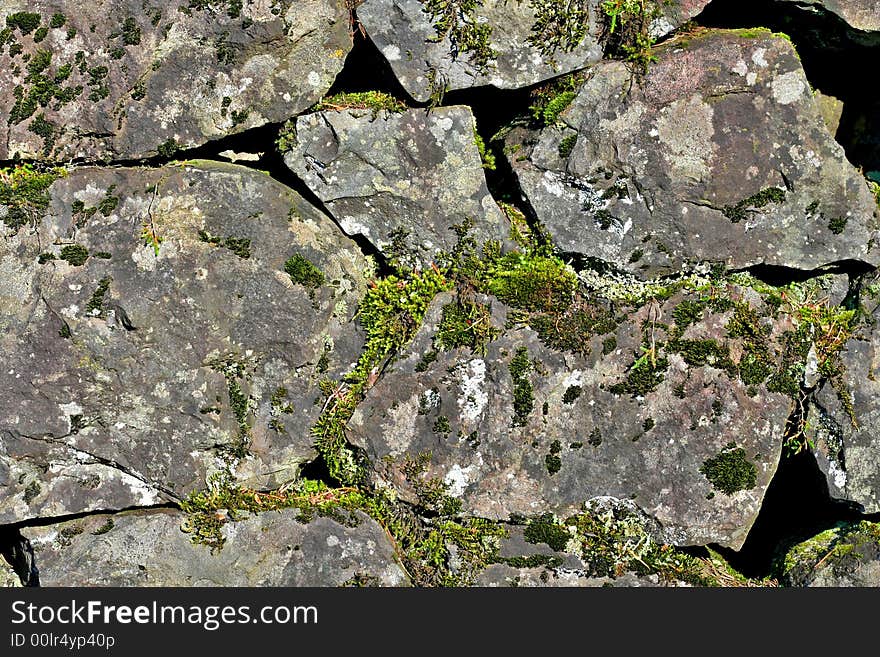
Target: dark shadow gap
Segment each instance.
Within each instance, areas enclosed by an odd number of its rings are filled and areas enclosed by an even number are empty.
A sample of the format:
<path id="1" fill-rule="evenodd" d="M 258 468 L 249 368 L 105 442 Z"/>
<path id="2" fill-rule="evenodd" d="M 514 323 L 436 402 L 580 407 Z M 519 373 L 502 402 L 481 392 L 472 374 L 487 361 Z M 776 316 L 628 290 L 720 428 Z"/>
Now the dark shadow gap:
<path id="1" fill-rule="evenodd" d="M 784 266 L 763 264 L 733 270 L 729 273 L 748 273 L 766 284 L 778 287 L 787 285 L 791 283 L 799 283 L 821 276 L 831 274 L 848 276 L 852 279 L 856 279 L 875 270 L 873 266 L 859 260 L 842 260 L 811 270 L 803 270 Z"/>
<path id="2" fill-rule="evenodd" d="M 31 518 L 21 521 L 0 526 L 0 533 L 5 529 L 17 530 L 28 527 L 43 527 L 98 515 L 107 515 L 141 511 L 172 510 L 180 510 L 180 505 L 172 502 L 159 504 L 118 508 L 103 509 L 53 516 Z"/>
<path id="3" fill-rule="evenodd" d="M 876 518 L 862 514 L 860 505 L 830 497 L 826 481 L 812 453 L 806 449 L 799 454 L 782 458 L 777 471 L 767 490 L 758 516 L 741 551 L 711 545 L 738 571 L 748 577 L 759 578 L 778 576 L 781 560 L 791 547 L 841 523 Z"/>
<path id="4" fill-rule="evenodd" d="M 866 79 L 866 69 L 880 60 L 880 35 L 873 36 L 850 27 L 842 18 L 817 6 L 801 7 L 791 2 L 769 2 L 765 0 L 714 0 L 693 20 L 704 27 L 731 28 L 765 27 L 789 35 L 798 52 L 807 77 L 814 89 L 843 102 L 843 111 L 835 137 L 843 147 L 850 162 L 867 172 L 880 171 L 880 103 L 875 86 Z"/>
<path id="5" fill-rule="evenodd" d="M 33 549 L 28 539 L 22 536 L 18 528 L 10 525 L 0 526 L 0 554 L 13 569 L 24 587 L 40 587 L 39 572 L 37 567 Z"/>

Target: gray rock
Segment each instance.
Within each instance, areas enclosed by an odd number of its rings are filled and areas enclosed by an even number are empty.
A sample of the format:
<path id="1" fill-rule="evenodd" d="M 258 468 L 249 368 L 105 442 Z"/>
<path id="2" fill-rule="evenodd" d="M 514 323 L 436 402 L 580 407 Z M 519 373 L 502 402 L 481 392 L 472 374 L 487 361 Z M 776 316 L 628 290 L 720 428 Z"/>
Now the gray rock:
<path id="1" fill-rule="evenodd" d="M 6 118 L 0 126 L 0 159 L 11 159 L 15 153 L 25 158 L 107 160 L 169 155 L 177 147 L 192 147 L 251 127 L 281 121 L 309 107 L 329 89 L 350 48 L 348 9 L 334 0 L 211 2 L 121 0 L 84 5 L 66 0 L 3 0 L 0 4 L 0 27 L 10 27 L 0 38 L 0 113 Z M 39 14 L 39 28 L 17 27 L 19 12 Z M 40 100 L 48 84 L 52 96 Z"/>
<path id="2" fill-rule="evenodd" d="M 852 501 L 862 506 L 866 513 L 880 513 L 880 403 L 880 382 L 876 379 L 880 372 L 880 330 L 875 323 L 880 314 L 875 308 L 872 316 L 874 324 L 863 327 L 841 352 L 842 376 L 838 385 L 827 382 L 816 392 L 810 406 L 808 421 L 808 436 L 815 445 L 815 453 L 820 469 L 825 475 L 830 495 L 834 498 Z M 851 404 L 851 414 L 847 407 Z"/>
<path id="3" fill-rule="evenodd" d="M 659 540 L 676 545 L 716 543 L 740 549 L 778 464 L 785 424 L 792 405 L 788 397 L 731 377 L 721 363 L 690 366 L 681 353 L 665 353 L 666 330 L 681 296 L 660 305 L 649 304 L 630 314 L 611 334 L 590 338 L 587 356 L 557 351 L 545 346 L 531 327 L 508 328 L 479 355 L 464 348 L 437 352 L 431 344 L 445 305 L 452 299 L 448 294 L 437 297 L 413 343 L 383 376 L 356 411 L 349 426 L 349 439 L 365 449 L 374 465 L 376 482 L 395 486 L 404 498 L 417 499 L 417 484 L 408 479 L 406 462 L 423 454 L 431 455 L 425 479 L 442 481 L 466 513 L 505 521 L 512 514 L 532 515 L 551 512 L 563 517 L 577 512 L 589 500 L 600 496 L 632 501 L 660 525 Z M 720 455 L 740 453 L 754 480 L 729 494 L 719 490 L 702 471 Z M 639 356 L 645 356 L 642 326 L 655 326 L 658 383 L 654 389 L 621 389 Z M 710 313 L 683 333 L 683 340 L 722 340 L 729 314 Z M 510 364 L 525 349 L 528 373 L 514 377 Z M 505 308 L 494 300 L 495 326 L 502 328 Z M 780 320 L 771 331 L 776 341 L 787 326 Z M 735 339 L 729 343 L 731 358 L 739 348 Z M 768 343 L 769 354 L 779 349 Z M 739 449 L 730 453 L 730 442 Z"/>
<path id="4" fill-rule="evenodd" d="M 880 31 L 880 7 L 875 0 L 782 0 L 786 2 L 795 2 L 802 7 L 819 7 L 834 14 L 845 21 L 849 26 L 858 30 L 868 32 L 875 32 Z"/>
<path id="5" fill-rule="evenodd" d="M 0 524 L 38 517 L 148 505 L 179 497 L 204 485 L 206 475 L 230 461 L 239 477 L 253 487 L 278 485 L 295 477 L 301 463 L 315 456 L 308 430 L 320 412 L 318 379 L 347 371 L 360 353 L 363 338 L 352 318 L 366 283 L 367 263 L 356 247 L 326 218 L 295 193 L 260 172 L 231 164 L 195 162 L 157 169 L 76 169 L 52 184 L 47 212 L 15 230 L 0 222 L 0 346 L 4 383 L 0 390 Z M 324 282 L 294 283 L 284 264 L 296 255 L 323 271 Z"/>
<path id="6" fill-rule="evenodd" d="M 848 258 L 878 264 L 880 252 L 876 247 L 880 214 L 862 175 L 848 162 L 842 149 L 828 133 L 794 49 L 788 41 L 761 30 L 706 31 L 664 43 L 644 80 L 639 82 L 621 62 L 604 62 L 591 69 L 576 98 L 555 124 L 535 134 L 521 127 L 508 133 L 506 149 L 525 196 L 562 250 L 605 261 L 644 277 L 677 270 L 690 261 L 720 261 L 733 268 L 762 264 L 810 269 Z"/>
<path id="7" fill-rule="evenodd" d="M 364 235 L 386 254 L 397 255 L 402 251 L 411 264 L 428 264 L 439 249 L 450 250 L 458 239 L 451 226 L 473 220 L 473 236 L 481 241 L 505 238 L 509 229 L 506 219 L 488 191 L 475 138 L 475 120 L 468 107 L 439 107 L 427 113 L 423 110 L 410 110 L 399 114 L 382 111 L 375 115 L 369 110 L 324 111 L 299 117 L 284 162 L 318 195 L 346 233 Z"/>
<path id="8" fill-rule="evenodd" d="M 453 30 L 441 39 L 425 3 L 418 0 L 366 0 L 358 9 L 358 16 L 370 36 L 390 64 L 395 75 L 410 95 L 418 101 L 426 101 L 439 91 L 460 89 L 489 85 L 504 89 L 525 87 L 597 62 L 601 59 L 603 47 L 600 42 L 602 23 L 598 0 L 579 0 L 563 6 L 538 0 L 508 2 L 504 0 L 487 0 L 477 4 L 473 11 L 459 16 L 461 26 L 477 26 L 481 30 L 490 30 L 481 56 L 465 47 L 466 37 L 456 44 Z M 655 37 L 665 35 L 701 11 L 709 0 L 677 0 L 659 5 L 659 12 L 650 29 Z M 543 31 L 539 20 L 550 18 L 552 9 L 559 7 L 568 12 L 581 12 L 585 15 L 575 20 L 565 46 L 554 49 L 550 35 L 554 24 L 551 19 L 549 29 Z"/>
<path id="9" fill-rule="evenodd" d="M 396 561 L 394 549 L 382 528 L 366 515 L 357 514 L 352 527 L 327 518 L 319 518 L 307 524 L 298 523 L 295 510 L 255 515 L 225 526 L 226 543 L 222 550 L 212 553 L 206 546 L 193 544 L 188 534 L 181 531 L 187 516 L 177 511 L 136 512 L 110 515 L 96 515 L 58 524 L 23 529 L 33 544 L 42 586 L 339 586 L 354 580 L 382 586 L 407 586 L 407 578 Z"/>
<path id="10" fill-rule="evenodd" d="M 783 585 L 798 587 L 880 587 L 880 524 L 864 521 L 859 523 L 842 523 L 792 547 L 782 560 L 780 581 Z"/>

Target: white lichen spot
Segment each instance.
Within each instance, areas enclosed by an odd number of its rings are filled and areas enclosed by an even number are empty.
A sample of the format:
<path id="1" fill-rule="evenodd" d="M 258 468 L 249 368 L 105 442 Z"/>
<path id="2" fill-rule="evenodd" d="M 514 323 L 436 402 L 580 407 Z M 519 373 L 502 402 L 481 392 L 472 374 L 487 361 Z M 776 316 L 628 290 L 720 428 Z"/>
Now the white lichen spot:
<path id="1" fill-rule="evenodd" d="M 791 71 L 773 79 L 771 85 L 773 98 L 778 103 L 782 105 L 787 105 L 795 102 L 802 97 L 806 89 L 806 83 L 800 71 Z"/>
<path id="2" fill-rule="evenodd" d="M 748 73 L 748 67 L 745 61 L 740 59 L 733 68 L 732 71 L 744 78 Z"/>
<path id="3" fill-rule="evenodd" d="M 567 375 L 562 384 L 567 387 L 576 386 L 583 386 L 583 373 L 581 370 L 575 369 Z"/>
<path id="4" fill-rule="evenodd" d="M 400 49 L 397 45 L 389 44 L 382 49 L 382 53 L 389 62 L 394 61 L 399 61 L 401 57 Z"/>
<path id="5" fill-rule="evenodd" d="M 65 416 L 83 415 L 83 408 L 77 403 L 72 401 L 64 404 L 59 404 L 59 407 Z"/>
<path id="6" fill-rule="evenodd" d="M 477 468 L 473 465 L 463 468 L 458 464 L 454 464 L 444 478 L 444 482 L 447 487 L 447 492 L 454 497 L 461 497 L 470 482 L 470 474 Z"/>
<path id="7" fill-rule="evenodd" d="M 307 79 L 309 84 L 314 87 L 320 87 L 322 83 L 320 73 L 313 71 L 308 73 Z"/>
<path id="8" fill-rule="evenodd" d="M 481 359 L 475 359 L 459 366 L 458 371 L 460 378 L 460 394 L 457 401 L 461 416 L 471 421 L 475 421 L 482 413 L 488 402 L 488 393 L 483 389 L 486 379 L 486 362 Z"/>
<path id="9" fill-rule="evenodd" d="M 134 494 L 137 499 L 137 505 L 146 506 L 156 504 L 160 501 L 160 497 L 158 493 L 154 488 L 143 481 L 122 471 L 120 475 L 122 482 L 127 485 L 130 491 Z"/>
<path id="10" fill-rule="evenodd" d="M 767 68 L 768 64 L 765 58 L 766 50 L 765 48 L 758 48 L 752 55 L 751 60 L 757 65 L 763 68 Z"/>
<path id="11" fill-rule="evenodd" d="M 754 86 L 756 84 L 757 80 L 757 73 L 753 72 L 749 72 L 746 77 L 746 81 L 750 86 Z"/>
<path id="12" fill-rule="evenodd" d="M 340 539 L 336 536 L 331 534 L 327 536 L 326 541 L 327 546 L 332 548 L 340 544 Z"/>
<path id="13" fill-rule="evenodd" d="M 829 471 L 828 473 L 835 487 L 840 490 L 844 490 L 847 482 L 847 476 L 845 470 L 839 466 L 837 462 L 832 459 L 829 463 Z"/>

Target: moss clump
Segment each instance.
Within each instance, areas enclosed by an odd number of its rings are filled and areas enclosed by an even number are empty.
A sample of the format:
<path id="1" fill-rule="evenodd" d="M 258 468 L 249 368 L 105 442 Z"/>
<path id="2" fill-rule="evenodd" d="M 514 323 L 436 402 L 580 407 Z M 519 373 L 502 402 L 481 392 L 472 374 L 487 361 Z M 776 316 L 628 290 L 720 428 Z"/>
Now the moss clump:
<path id="1" fill-rule="evenodd" d="M 782 189 L 775 187 L 770 187 L 761 190 L 754 195 L 740 201 L 736 204 L 731 206 L 730 205 L 722 207 L 722 213 L 733 223 L 737 223 L 747 218 L 749 211 L 765 207 L 771 203 L 779 204 L 784 202 L 786 197 L 786 192 Z"/>
<path id="2" fill-rule="evenodd" d="M 590 353 L 592 337 L 610 332 L 616 328 L 617 323 L 609 310 L 600 304 L 588 304 L 585 299 L 580 298 L 567 307 L 558 308 L 553 312 L 534 314 L 527 319 L 527 324 L 536 331 L 544 344 L 553 349 L 586 355 Z"/>
<path id="3" fill-rule="evenodd" d="M 513 415 L 512 426 L 524 426 L 534 407 L 533 387 L 528 377 L 533 368 L 526 347 L 519 347 L 509 365 L 509 369 L 513 384 Z"/>
<path id="4" fill-rule="evenodd" d="M 6 16 L 6 26 L 18 29 L 22 35 L 28 35 L 39 27 L 41 21 L 41 17 L 39 13 L 27 12 L 17 12 Z"/>
<path id="5" fill-rule="evenodd" d="M 695 367 L 710 366 L 735 372 L 736 368 L 731 360 L 728 346 L 711 339 L 691 340 L 678 339 L 671 341 L 667 344 L 667 352 L 680 354 L 687 364 Z"/>
<path id="6" fill-rule="evenodd" d="M 563 403 L 568 405 L 572 404 L 581 396 L 582 392 L 581 386 L 575 385 L 568 387 L 563 395 L 562 400 Z"/>
<path id="7" fill-rule="evenodd" d="M 41 486 L 37 480 L 33 480 L 26 486 L 24 492 L 23 497 L 25 504 L 30 504 L 42 491 Z"/>
<path id="8" fill-rule="evenodd" d="M 366 91 L 362 92 L 341 93 L 322 99 L 315 107 L 315 111 L 371 110 L 374 119 L 381 110 L 392 113 L 401 113 L 406 111 L 407 107 L 403 102 L 384 92 L 378 91 Z"/>
<path id="9" fill-rule="evenodd" d="M 672 313 L 676 326 L 683 331 L 687 327 L 701 320 L 703 316 L 706 306 L 705 302 L 686 299 L 679 304 L 673 309 Z"/>
<path id="10" fill-rule="evenodd" d="M 566 308 L 571 303 L 576 287 L 576 274 L 558 258 L 540 255 L 529 255 L 514 251 L 501 257 L 489 272 L 487 288 L 489 292 L 513 307 L 530 311 L 552 311 Z"/>
<path id="11" fill-rule="evenodd" d="M 562 77 L 535 89 L 530 95 L 532 103 L 529 108 L 533 119 L 539 126 L 548 126 L 556 124 L 561 114 L 571 103 L 575 98 L 579 89 L 585 78 L 585 73 L 574 73 Z"/>
<path id="12" fill-rule="evenodd" d="M 558 153 L 560 157 L 564 159 L 570 156 L 576 144 L 578 136 L 577 134 L 571 134 L 563 138 L 560 142 L 558 148 Z"/>
<path id="13" fill-rule="evenodd" d="M 844 231 L 848 222 L 848 218 L 844 216 L 838 216 L 830 219 L 828 225 L 828 229 L 833 233 L 837 235 L 842 234 Z"/>
<path id="14" fill-rule="evenodd" d="M 61 13 L 54 13 L 50 20 L 50 28 L 56 29 L 64 26 L 67 20 L 65 15 Z"/>
<path id="15" fill-rule="evenodd" d="M 112 277 L 108 276 L 104 276 L 100 281 L 98 286 L 87 303 L 85 309 L 87 314 L 97 316 L 102 313 L 104 299 L 107 292 L 112 281 Z"/>
<path id="16" fill-rule="evenodd" d="M 658 347 L 643 346 L 643 355 L 636 360 L 627 372 L 626 378 L 622 381 L 609 387 L 609 391 L 615 394 L 628 394 L 634 397 L 642 396 L 656 389 L 664 379 L 669 363 L 666 357 L 657 355 Z"/>
<path id="17" fill-rule="evenodd" d="M 300 254 L 295 254 L 288 259 L 284 265 L 284 270 L 290 277 L 293 282 L 308 288 L 316 289 L 323 285 L 325 281 L 325 277 L 322 271 L 306 258 Z"/>
<path id="18" fill-rule="evenodd" d="M 428 40 L 439 41 L 446 39 L 450 42 L 452 58 L 457 58 L 459 54 L 466 54 L 471 65 L 483 74 L 489 71 L 491 61 L 496 55 L 490 44 L 492 25 L 477 18 L 476 12 L 481 3 L 477 0 L 425 0 L 422 9 L 428 15 L 436 35 Z"/>
<path id="19" fill-rule="evenodd" d="M 97 207 L 103 216 L 108 216 L 115 210 L 119 203 L 119 197 L 112 195 L 116 188 L 116 185 L 112 185 L 106 190 L 104 198 L 99 203 Z"/>
<path id="20" fill-rule="evenodd" d="M 122 38 L 123 42 L 126 46 L 137 45 L 141 44 L 141 30 L 138 26 L 136 20 L 132 17 L 127 17 L 123 23 L 122 32 Z"/>
<path id="21" fill-rule="evenodd" d="M 13 230 L 17 230 L 26 224 L 37 220 L 50 204 L 49 188 L 56 179 L 66 174 L 65 170 L 60 168 L 44 170 L 38 170 L 31 165 L 26 164 L 10 168 L 0 168 L 0 205 L 6 206 L 6 213 L 0 220 Z"/>
<path id="22" fill-rule="evenodd" d="M 659 9 L 653 0 L 603 0 L 599 5 L 603 28 L 602 38 L 606 56 L 625 60 L 632 63 L 641 74 L 645 74 L 650 64 L 657 61 L 652 49 L 654 41 L 650 34 L 650 24 L 659 13 Z"/>
<path id="23" fill-rule="evenodd" d="M 536 15 L 536 20 L 531 29 L 527 42 L 539 50 L 547 61 L 554 63 L 554 55 L 557 51 L 570 52 L 576 49 L 582 42 L 589 30 L 589 3 L 585 0 L 574 0 L 567 2 L 559 2 L 559 0 L 531 0 L 530 5 Z"/>
<path id="24" fill-rule="evenodd" d="M 488 306 L 471 301 L 459 299 L 443 307 L 442 316 L 435 339 L 435 343 L 440 349 L 449 350 L 462 347 L 466 347 L 475 353 L 484 354 L 487 344 L 498 335 L 499 331 L 492 326 L 491 313 Z"/>
<path id="25" fill-rule="evenodd" d="M 495 155 L 487 148 L 483 139 L 475 127 L 474 130 L 474 139 L 480 158 L 482 168 L 489 170 L 496 170 L 496 164 Z"/>
<path id="26" fill-rule="evenodd" d="M 179 144 L 172 137 L 158 146 L 157 147 L 158 155 L 163 158 L 172 158 L 180 149 Z"/>
<path id="27" fill-rule="evenodd" d="M 546 543 L 552 550 L 561 551 L 565 550 L 567 543 L 573 537 L 567 528 L 560 526 L 552 514 L 545 514 L 531 520 L 526 527 L 524 531 L 524 537 L 526 541 L 532 544 Z"/>
<path id="28" fill-rule="evenodd" d="M 229 405 L 238 426 L 238 432 L 234 440 L 225 449 L 229 455 L 235 458 L 243 458 L 247 456 L 250 443 L 251 431 L 247 418 L 252 411 L 252 401 L 249 395 L 244 392 L 241 383 L 249 378 L 246 362 L 233 354 L 223 356 L 217 357 L 206 363 L 210 368 L 222 374 L 226 380 Z"/>
<path id="29" fill-rule="evenodd" d="M 217 247 L 222 247 L 231 251 L 240 258 L 245 259 L 250 258 L 251 253 L 250 248 L 251 242 L 249 238 L 238 238 L 230 236 L 224 238 L 213 236 L 206 231 L 200 230 L 198 233 L 199 240 Z"/>
<path id="30" fill-rule="evenodd" d="M 440 415 L 436 420 L 432 428 L 433 433 L 445 434 L 449 434 L 452 429 L 448 417 Z"/>
<path id="31" fill-rule="evenodd" d="M 81 266 L 85 263 L 89 256 L 88 250 L 83 246 L 76 244 L 62 246 L 60 253 L 60 258 L 66 261 L 73 266 Z"/>
<path id="32" fill-rule="evenodd" d="M 549 452 L 545 457 L 545 465 L 549 474 L 552 476 L 560 470 L 562 465 L 561 459 L 559 455 L 562 450 L 561 442 L 559 440 L 555 440 L 550 444 Z"/>
<path id="33" fill-rule="evenodd" d="M 748 490 L 754 488 L 757 482 L 757 470 L 754 464 L 747 460 L 745 451 L 742 447 L 738 447 L 733 443 L 729 443 L 726 448 L 715 456 L 705 461 L 699 470 L 710 482 L 715 489 L 729 495 L 741 490 Z"/>

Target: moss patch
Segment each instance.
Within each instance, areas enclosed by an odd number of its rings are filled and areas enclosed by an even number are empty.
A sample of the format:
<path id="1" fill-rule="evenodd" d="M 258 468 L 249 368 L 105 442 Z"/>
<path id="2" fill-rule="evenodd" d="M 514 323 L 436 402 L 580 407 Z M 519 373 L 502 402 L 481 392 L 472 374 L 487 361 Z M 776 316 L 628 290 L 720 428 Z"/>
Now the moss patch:
<path id="1" fill-rule="evenodd" d="M 699 471 L 707 478 L 715 489 L 729 495 L 741 490 L 748 490 L 754 488 L 757 482 L 757 470 L 754 464 L 747 459 L 745 451 L 742 447 L 738 447 L 733 443 L 729 443 L 726 449 L 704 462 Z"/>

